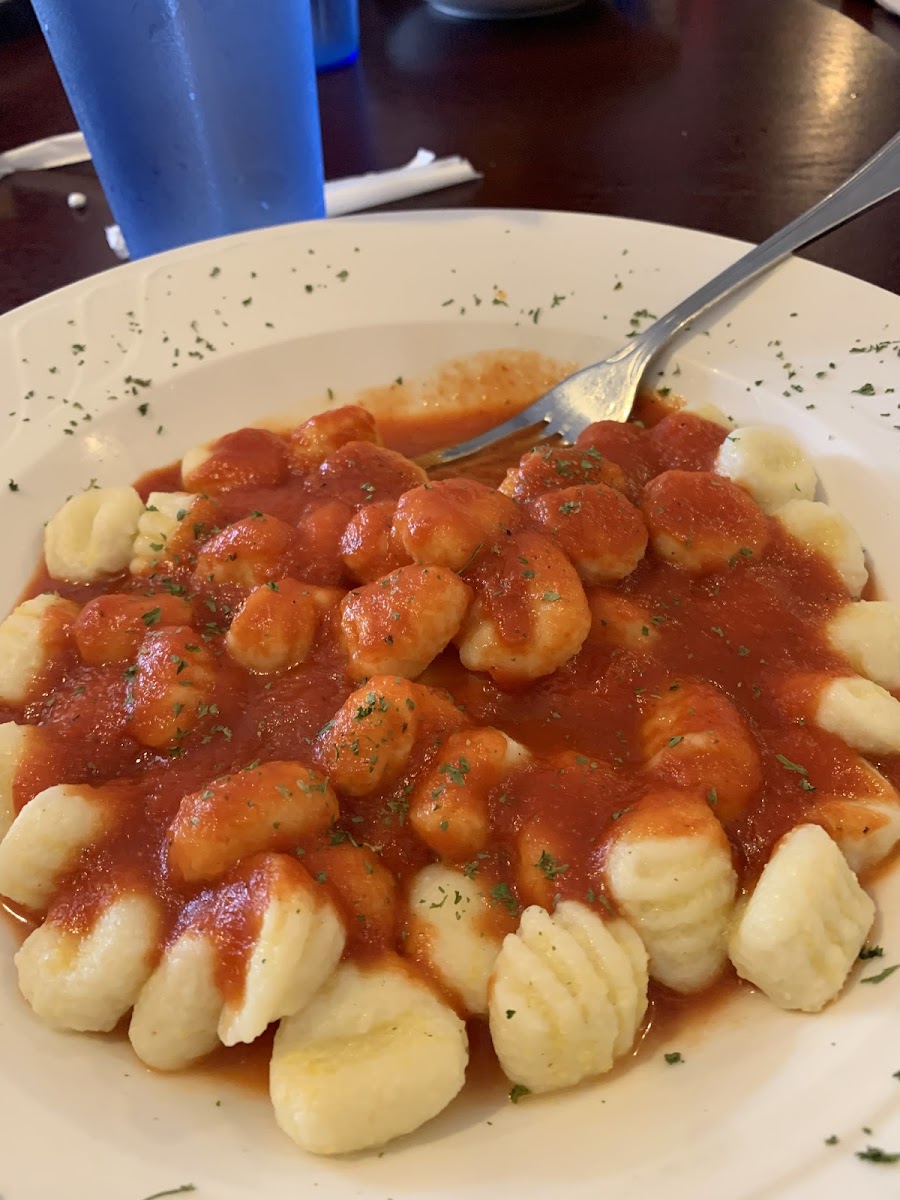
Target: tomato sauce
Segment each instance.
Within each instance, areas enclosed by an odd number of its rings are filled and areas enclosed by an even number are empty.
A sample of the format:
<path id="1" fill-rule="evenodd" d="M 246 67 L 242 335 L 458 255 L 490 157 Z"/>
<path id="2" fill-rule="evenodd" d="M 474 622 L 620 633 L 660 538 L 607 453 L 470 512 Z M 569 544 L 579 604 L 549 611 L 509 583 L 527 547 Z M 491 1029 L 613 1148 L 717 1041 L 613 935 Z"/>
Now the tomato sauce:
<path id="1" fill-rule="evenodd" d="M 772 525 L 770 543 L 762 557 L 737 555 L 727 570 L 695 577 L 649 553 L 623 582 L 585 590 L 624 598 L 649 612 L 648 647 L 636 651 L 590 635 L 581 651 L 560 669 L 524 688 L 509 689 L 464 668 L 452 647 L 435 660 L 418 682 L 447 690 L 470 724 L 495 726 L 527 746 L 539 761 L 490 798 L 492 841 L 478 862 L 479 877 L 503 884 L 497 926 L 505 928 L 520 909 L 511 874 L 518 832 L 530 821 L 544 829 L 563 869 L 548 881 L 544 902 L 570 898 L 600 906 L 607 902 L 598 883 L 605 841 L 616 820 L 648 790 L 638 730 L 648 703 L 693 678 L 711 682 L 732 701 L 752 732 L 762 763 L 762 783 L 746 813 L 725 825 L 743 883 L 754 880 L 781 834 L 805 819 L 816 794 L 841 793 L 848 754 L 843 742 L 796 717 L 787 719 L 777 697 L 785 676 L 807 672 L 846 674 L 846 664 L 828 648 L 821 630 L 830 613 L 848 597 L 832 569 Z M 299 473 L 273 466 L 266 486 L 238 486 L 215 496 L 194 541 L 164 575 L 68 586 L 38 571 L 26 594 L 55 591 L 80 603 L 110 591 L 145 597 L 149 614 L 160 595 L 188 598 L 194 626 L 215 663 L 215 702 L 182 745 L 156 750 L 141 744 L 129 729 L 134 669 L 131 662 L 89 666 L 70 649 L 51 665 L 41 696 L 22 711 L 0 709 L 0 718 L 40 725 L 42 745 L 20 768 L 15 783 L 16 807 L 59 780 L 107 788 L 128 814 L 114 835 L 86 853 L 53 902 L 53 919 L 74 929 L 86 928 L 110 895 L 149 887 L 165 913 L 163 940 L 175 935 L 187 911 L 216 929 L 226 993 L 236 991 L 258 920 L 239 880 L 213 900 L 206 885 L 180 882 L 167 867 L 167 832 L 183 797 L 256 761 L 289 759 L 316 766 L 316 736 L 355 688 L 333 632 L 321 639 L 309 660 L 283 673 L 256 676 L 237 666 L 225 651 L 225 633 L 247 590 L 198 580 L 191 574 L 197 548 L 209 534 L 249 515 L 265 514 L 300 528 L 291 574 L 311 584 L 353 586 L 337 554 L 337 539 L 350 514 L 363 503 L 394 499 L 413 483 L 396 466 L 368 457 L 365 447 L 347 452 L 353 471 Z M 413 779 L 434 758 L 432 746 L 417 752 L 403 778 L 371 796 L 341 796 L 337 831 L 297 851 L 314 865 L 345 839 L 375 848 L 401 896 L 407 880 L 433 857 L 406 820 Z M 555 379 L 543 359 L 530 385 L 520 362 L 510 392 L 495 378 L 480 407 L 407 413 L 400 407 L 376 412 L 386 444 L 399 451 L 420 453 L 463 440 L 509 415 Z M 708 470 L 721 435 L 706 423 L 677 420 L 653 397 L 644 399 L 637 414 L 653 434 L 653 460 L 683 470 Z M 403 950 L 404 922 L 396 917 L 361 922 L 346 910 L 349 956 L 386 948 Z M 495 484 L 535 439 L 529 433 L 434 475 L 462 474 Z M 148 474 L 137 484 L 140 493 L 182 490 L 180 470 L 174 465 Z M 235 437 L 237 471 L 253 466 L 255 439 Z M 653 1007 L 660 1020 L 683 1003 L 658 994 Z M 495 603 L 514 626 L 517 598 L 512 592 Z M 875 764 L 900 787 L 900 758 Z M 271 461 L 271 445 L 262 439 L 259 453 Z M 330 890 L 333 881 L 321 870 L 318 885 Z M 630 467 L 647 476 L 649 458 Z"/>

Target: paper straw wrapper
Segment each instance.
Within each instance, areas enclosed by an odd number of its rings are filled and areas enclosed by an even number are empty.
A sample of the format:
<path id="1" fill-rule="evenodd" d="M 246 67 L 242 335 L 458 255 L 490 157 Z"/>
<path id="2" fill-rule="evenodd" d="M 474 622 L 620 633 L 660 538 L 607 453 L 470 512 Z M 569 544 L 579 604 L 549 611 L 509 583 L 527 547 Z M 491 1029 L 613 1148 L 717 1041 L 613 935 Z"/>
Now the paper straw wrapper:
<path id="1" fill-rule="evenodd" d="M 468 160 L 458 156 L 437 158 L 431 150 L 419 149 L 416 155 L 401 167 L 325 182 L 326 214 L 330 217 L 341 216 L 377 206 L 402 200 L 482 177 Z M 91 156 L 82 133 L 78 132 L 47 138 L 0 154 L 0 178 L 18 171 L 34 171 L 89 161 Z M 128 258 L 128 253 L 121 232 L 116 225 L 106 230 L 108 244 L 120 258 Z"/>

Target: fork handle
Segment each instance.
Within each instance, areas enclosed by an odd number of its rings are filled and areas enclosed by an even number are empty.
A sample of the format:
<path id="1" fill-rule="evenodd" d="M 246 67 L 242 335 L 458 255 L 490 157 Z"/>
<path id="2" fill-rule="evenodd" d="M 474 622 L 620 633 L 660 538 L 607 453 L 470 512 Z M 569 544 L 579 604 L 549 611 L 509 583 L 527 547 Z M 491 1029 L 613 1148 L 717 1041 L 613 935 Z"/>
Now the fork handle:
<path id="1" fill-rule="evenodd" d="M 898 133 L 852 175 L 832 192 L 765 241 L 754 248 L 655 322 L 625 348 L 625 354 L 634 354 L 646 361 L 677 332 L 720 300 L 786 258 L 795 251 L 900 190 L 900 133 Z"/>

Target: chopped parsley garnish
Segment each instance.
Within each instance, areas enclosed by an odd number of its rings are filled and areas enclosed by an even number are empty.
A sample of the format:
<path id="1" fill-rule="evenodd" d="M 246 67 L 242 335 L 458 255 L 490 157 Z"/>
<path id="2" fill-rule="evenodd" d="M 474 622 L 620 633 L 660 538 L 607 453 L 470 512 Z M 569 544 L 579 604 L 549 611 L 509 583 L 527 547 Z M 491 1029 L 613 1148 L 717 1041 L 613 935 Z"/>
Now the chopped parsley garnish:
<path id="1" fill-rule="evenodd" d="M 856 1152 L 856 1157 L 861 1160 L 881 1164 L 892 1164 L 900 1161 L 900 1152 L 893 1153 L 887 1152 L 878 1147 L 871 1146 L 867 1146 L 865 1150 Z"/>
<path id="2" fill-rule="evenodd" d="M 491 896 L 495 901 L 504 905 L 511 915 L 516 916 L 519 912 L 519 906 L 508 885 L 504 882 L 500 882 L 491 889 Z"/>
<path id="3" fill-rule="evenodd" d="M 797 773 L 803 776 L 807 776 L 807 769 L 803 766 L 792 762 L 784 756 L 780 754 L 776 754 L 776 759 L 786 770 Z"/>
<path id="4" fill-rule="evenodd" d="M 555 602 L 561 599 L 560 593 L 553 591 L 547 591 L 543 593 L 542 599 L 546 602 Z"/>
<path id="5" fill-rule="evenodd" d="M 876 984 L 880 983 L 889 977 L 900 968 L 900 963 L 886 967 L 878 974 L 871 976 L 863 977 L 860 981 L 861 984 Z"/>
<path id="6" fill-rule="evenodd" d="M 875 395 L 875 388 L 873 384 L 869 383 L 865 383 L 860 387 L 856 389 L 852 389 L 853 393 L 868 396 Z"/>
<path id="7" fill-rule="evenodd" d="M 523 1097 L 531 1094 L 531 1090 L 524 1085 L 516 1084 L 509 1090 L 509 1098 L 512 1103 L 515 1104 Z"/>
<path id="8" fill-rule="evenodd" d="M 543 849 L 539 858 L 534 865 L 536 867 L 544 873 L 548 880 L 554 880 L 560 875 L 569 870 L 569 864 L 559 864 L 558 859 L 554 856 Z"/>
<path id="9" fill-rule="evenodd" d="M 680 1064 L 684 1062 L 683 1055 L 679 1052 L 669 1052 L 664 1054 L 664 1058 L 667 1064 L 672 1065 Z"/>
<path id="10" fill-rule="evenodd" d="M 161 618 L 161 607 L 157 607 L 142 614 L 142 620 L 147 627 L 150 627 L 159 622 Z"/>
<path id="11" fill-rule="evenodd" d="M 882 947 L 877 945 L 871 946 L 865 945 L 860 951 L 858 956 L 860 960 L 865 960 L 883 957 L 884 951 Z"/>

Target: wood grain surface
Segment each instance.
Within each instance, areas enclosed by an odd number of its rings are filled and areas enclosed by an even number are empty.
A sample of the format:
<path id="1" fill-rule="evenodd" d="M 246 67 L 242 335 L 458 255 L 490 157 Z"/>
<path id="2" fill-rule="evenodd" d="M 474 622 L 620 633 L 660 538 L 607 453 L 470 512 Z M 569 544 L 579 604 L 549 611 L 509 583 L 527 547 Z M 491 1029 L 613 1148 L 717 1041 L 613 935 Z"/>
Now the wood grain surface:
<path id="1" fill-rule="evenodd" d="M 357 64 L 319 78 L 327 174 L 331 177 L 400 164 L 423 145 L 441 154 L 464 154 L 484 173 L 484 180 L 406 202 L 404 207 L 507 206 L 590 211 L 667 222 L 759 241 L 831 189 L 900 128 L 900 21 L 865 0 L 591 0 L 563 16 L 512 22 L 458 21 L 435 14 L 419 0 L 362 0 L 362 54 Z M 0 181 L 0 312 L 115 263 L 102 231 L 111 218 L 90 164 L 53 171 L 17 174 Z M 38 29 L 0 24 L 0 151 L 76 125 Z M 900 199 L 893 199 L 807 250 L 808 257 L 900 292 Z M 75 189 L 88 195 L 84 212 L 69 211 L 65 197 Z"/>

